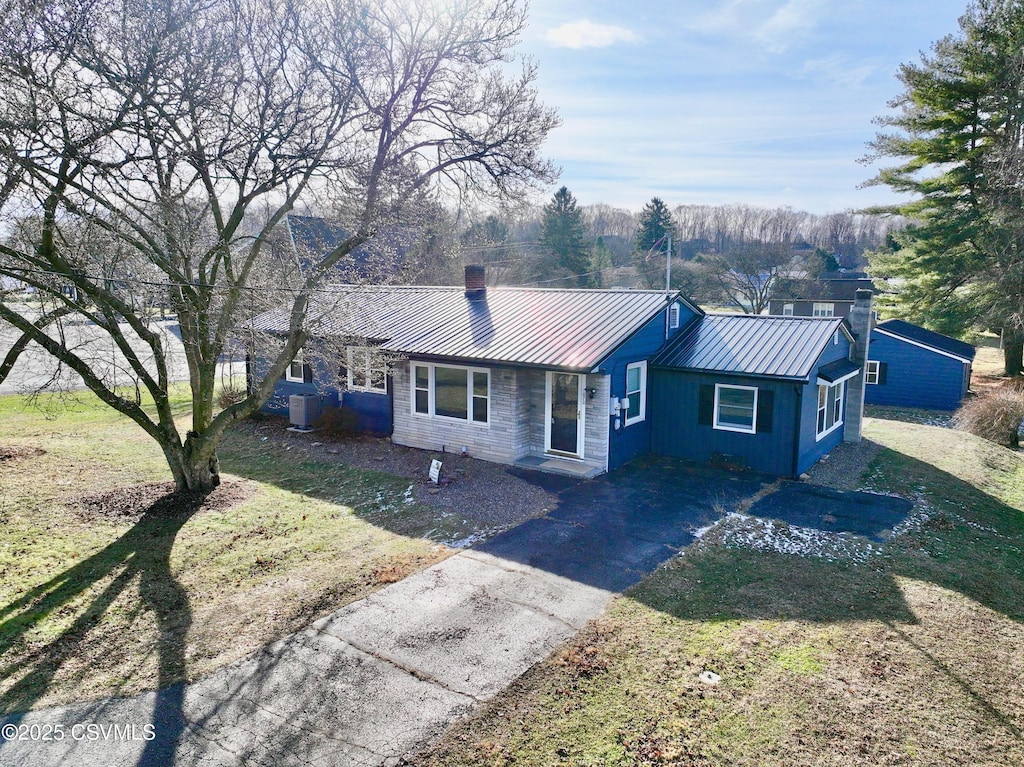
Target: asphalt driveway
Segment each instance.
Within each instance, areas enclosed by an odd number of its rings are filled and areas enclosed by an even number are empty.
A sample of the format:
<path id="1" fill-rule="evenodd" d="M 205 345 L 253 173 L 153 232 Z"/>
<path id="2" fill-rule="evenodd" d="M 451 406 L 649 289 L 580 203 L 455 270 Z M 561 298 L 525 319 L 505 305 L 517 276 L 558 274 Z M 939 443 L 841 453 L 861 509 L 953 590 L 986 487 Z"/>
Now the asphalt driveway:
<path id="1" fill-rule="evenodd" d="M 583 482 L 524 470 L 516 474 L 559 495 L 559 506 L 543 517 L 532 519 L 478 546 L 477 550 L 608 591 L 621 591 L 636 583 L 694 540 L 694 532 L 712 523 L 775 478 L 757 473 L 737 473 L 670 459 L 648 458 L 631 463 L 607 475 Z"/>

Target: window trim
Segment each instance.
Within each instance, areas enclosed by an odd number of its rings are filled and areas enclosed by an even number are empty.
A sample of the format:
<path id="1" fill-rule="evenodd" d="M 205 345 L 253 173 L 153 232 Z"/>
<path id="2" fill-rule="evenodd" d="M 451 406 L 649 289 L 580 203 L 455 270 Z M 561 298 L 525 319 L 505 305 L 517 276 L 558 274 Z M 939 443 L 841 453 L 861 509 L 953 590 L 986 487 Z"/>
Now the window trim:
<path id="1" fill-rule="evenodd" d="M 758 387 L 716 383 L 714 400 L 712 425 L 714 429 L 749 434 L 757 434 Z M 720 410 L 720 391 L 724 389 L 740 390 L 753 392 L 753 403 L 751 415 L 751 424 L 749 428 L 732 424 L 723 424 L 719 422 Z"/>
<path id="2" fill-rule="evenodd" d="M 388 394 L 387 372 L 387 366 L 380 354 L 374 347 L 351 346 L 346 348 L 346 383 L 348 390 L 378 394 Z M 360 370 L 367 384 L 360 386 L 353 383 L 353 369 L 354 368 L 353 355 L 360 352 L 364 354 L 365 366 Z M 371 384 L 373 378 L 371 373 L 376 370 L 383 373 L 383 388 L 376 387 Z M 378 367 L 371 364 L 374 360 L 375 355 L 382 364 Z"/>
<path id="3" fill-rule="evenodd" d="M 646 420 L 646 400 L 647 378 L 647 360 L 637 362 L 628 364 L 626 368 L 625 391 L 627 401 L 631 391 L 629 388 L 629 372 L 632 368 L 640 370 L 640 387 L 638 391 L 640 396 L 639 409 L 639 414 L 631 418 L 628 415 L 628 407 L 624 418 L 624 425 L 627 426 L 637 423 L 642 422 Z"/>
<path id="4" fill-rule="evenodd" d="M 818 384 L 818 388 L 815 419 L 816 441 L 819 441 L 833 432 L 844 424 L 843 404 L 845 399 L 846 383 L 845 379 L 830 385 Z M 819 431 L 820 416 L 823 412 L 825 416 L 824 421 L 825 429 Z M 825 403 L 821 404 L 821 389 L 826 389 Z M 835 400 L 831 398 L 830 392 L 838 389 L 838 394 Z M 829 425 L 829 409 L 830 403 L 833 422 Z"/>
<path id="5" fill-rule="evenodd" d="M 782 312 L 782 316 L 794 316 L 795 304 L 793 303 L 783 303 Z"/>
<path id="6" fill-rule="evenodd" d="M 865 384 L 872 385 L 878 385 L 880 374 L 880 361 L 876 360 L 867 360 L 865 368 Z"/>
<path id="7" fill-rule="evenodd" d="M 812 317 L 835 317 L 835 302 L 814 302 L 812 305 Z"/>
<path id="8" fill-rule="evenodd" d="M 286 381 L 294 383 L 305 383 L 305 377 L 304 373 L 305 367 L 304 350 L 300 349 L 286 367 L 285 374 Z M 299 373 L 297 377 L 293 374 L 293 366 L 299 364 Z"/>
<path id="9" fill-rule="evenodd" d="M 450 364 L 410 361 L 409 369 L 411 398 L 410 409 L 413 417 L 435 419 L 441 421 L 490 429 L 492 418 L 492 401 L 491 370 L 487 368 Z M 467 419 L 450 416 L 436 414 L 436 394 L 435 371 L 438 367 L 446 369 L 461 370 L 466 372 L 466 391 Z M 416 407 L 416 393 L 424 390 L 416 386 L 416 367 L 426 368 L 428 372 L 427 391 L 427 413 L 421 412 Z M 478 373 L 487 375 L 487 395 L 476 395 L 473 390 L 473 376 Z M 473 420 L 474 404 L 475 399 L 486 399 L 486 421 Z"/>

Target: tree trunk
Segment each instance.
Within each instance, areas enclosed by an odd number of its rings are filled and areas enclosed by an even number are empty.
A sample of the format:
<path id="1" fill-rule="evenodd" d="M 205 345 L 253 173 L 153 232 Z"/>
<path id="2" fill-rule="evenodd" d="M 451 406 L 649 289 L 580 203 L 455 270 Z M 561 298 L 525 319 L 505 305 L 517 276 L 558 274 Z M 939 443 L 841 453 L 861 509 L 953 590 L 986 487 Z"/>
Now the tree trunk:
<path id="1" fill-rule="evenodd" d="M 1024 335 L 1016 331 L 1004 328 L 1003 335 L 1004 374 L 1008 376 L 1013 376 L 1020 375 L 1024 369 Z"/>
<path id="2" fill-rule="evenodd" d="M 174 479 L 176 492 L 193 491 L 208 493 L 220 484 L 219 463 L 215 449 L 207 448 L 194 432 L 189 432 L 184 445 L 176 444 L 163 445 L 163 450 Z"/>

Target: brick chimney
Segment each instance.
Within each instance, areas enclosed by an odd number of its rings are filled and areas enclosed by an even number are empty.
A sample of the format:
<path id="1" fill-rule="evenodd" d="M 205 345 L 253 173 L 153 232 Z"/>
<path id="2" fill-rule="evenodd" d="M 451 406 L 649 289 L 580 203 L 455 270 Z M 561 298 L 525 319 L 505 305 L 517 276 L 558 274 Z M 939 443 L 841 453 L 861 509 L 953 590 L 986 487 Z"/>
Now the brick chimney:
<path id="1" fill-rule="evenodd" d="M 486 273 L 484 265 L 475 264 L 465 266 L 465 295 L 468 300 L 475 301 L 484 300 L 486 297 Z"/>
<path id="2" fill-rule="evenodd" d="M 873 325 L 873 292 L 867 289 L 858 289 L 855 294 L 855 302 L 848 318 L 855 340 L 852 350 L 852 361 L 860 367 L 860 374 L 850 379 L 847 384 L 847 405 L 844 438 L 845 442 L 860 442 L 862 438 L 865 386 L 866 363 L 868 359 L 870 336 Z"/>

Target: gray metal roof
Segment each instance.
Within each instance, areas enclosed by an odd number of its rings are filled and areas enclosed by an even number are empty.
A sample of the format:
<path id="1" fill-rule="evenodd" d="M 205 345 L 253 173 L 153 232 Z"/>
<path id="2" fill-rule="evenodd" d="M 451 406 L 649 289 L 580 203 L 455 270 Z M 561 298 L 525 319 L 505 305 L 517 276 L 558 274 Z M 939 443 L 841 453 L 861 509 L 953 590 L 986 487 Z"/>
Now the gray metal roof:
<path id="1" fill-rule="evenodd" d="M 707 314 L 652 361 L 654 366 L 688 370 L 808 380 L 818 359 L 837 331 L 845 328 L 842 318 L 781 317 L 777 316 Z"/>
<path id="2" fill-rule="evenodd" d="M 488 288 L 484 300 L 468 300 L 462 287 L 376 286 L 338 286 L 317 293 L 310 306 L 308 329 L 312 336 L 349 336 L 377 340 L 384 350 L 415 356 L 586 370 L 595 368 L 625 340 L 666 307 L 670 297 L 657 291 Z M 287 312 L 284 308 L 263 314 L 254 321 L 257 329 L 283 333 L 287 327 Z"/>

